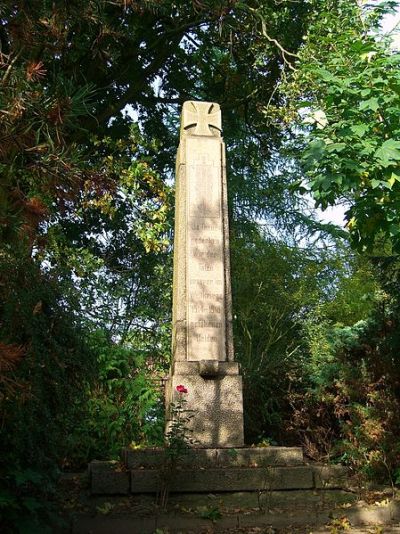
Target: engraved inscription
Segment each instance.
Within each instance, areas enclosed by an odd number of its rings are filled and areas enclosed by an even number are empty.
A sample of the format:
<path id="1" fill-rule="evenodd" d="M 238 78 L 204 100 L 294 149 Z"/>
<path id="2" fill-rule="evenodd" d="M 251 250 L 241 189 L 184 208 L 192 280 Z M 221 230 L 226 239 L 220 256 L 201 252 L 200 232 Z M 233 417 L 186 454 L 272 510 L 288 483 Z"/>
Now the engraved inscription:
<path id="1" fill-rule="evenodd" d="M 217 336 L 213 336 L 208 334 L 195 334 L 194 336 L 197 343 L 206 342 L 210 342 L 214 343 L 218 340 Z"/>
<path id="2" fill-rule="evenodd" d="M 187 214 L 188 218 L 187 235 L 187 294 L 188 360 L 225 360 L 225 341 L 224 248 L 222 214 L 221 205 L 222 189 L 220 151 L 206 143 L 203 150 L 199 146 L 191 161 L 187 160 Z"/>
<path id="3" fill-rule="evenodd" d="M 220 171 L 219 167 L 212 165 L 207 162 L 207 155 L 202 155 L 194 164 L 190 165 L 189 171 L 190 177 L 190 182 L 189 193 L 190 217 L 203 218 L 221 218 L 221 202 Z"/>
<path id="4" fill-rule="evenodd" d="M 189 325 L 193 328 L 199 328 L 197 327 L 204 328 L 209 328 L 209 327 L 218 329 L 222 328 L 222 322 L 218 321 L 217 321 L 198 320 L 200 321 L 192 321 Z"/>
<path id="5" fill-rule="evenodd" d="M 220 228 L 219 224 L 214 223 L 200 222 L 202 223 L 195 221 L 191 221 L 190 225 L 190 229 L 195 231 L 214 230 L 219 230 Z"/>

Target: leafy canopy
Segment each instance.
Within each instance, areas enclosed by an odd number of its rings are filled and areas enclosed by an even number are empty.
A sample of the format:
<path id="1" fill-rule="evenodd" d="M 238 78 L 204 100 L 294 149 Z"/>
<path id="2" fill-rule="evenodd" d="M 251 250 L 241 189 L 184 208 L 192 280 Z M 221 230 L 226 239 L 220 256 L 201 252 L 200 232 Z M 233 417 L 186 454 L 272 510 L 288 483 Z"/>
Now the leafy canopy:
<path id="1" fill-rule="evenodd" d="M 309 189 L 318 206 L 325 208 L 338 202 L 346 202 L 350 207 L 346 213 L 347 225 L 353 245 L 359 250 L 372 250 L 379 240 L 387 242 L 395 253 L 400 252 L 400 121 L 400 54 L 391 50 L 386 40 L 380 39 L 375 30 L 381 14 L 397 2 L 386 2 L 374 10 L 363 9 L 354 2 L 328 2 L 325 10 L 314 17 L 304 44 L 300 49 L 297 70 L 286 87 L 287 97 L 292 100 L 291 104 L 299 113 L 296 123 L 303 130 L 308 125 L 302 141 L 304 149 L 302 159 Z"/>

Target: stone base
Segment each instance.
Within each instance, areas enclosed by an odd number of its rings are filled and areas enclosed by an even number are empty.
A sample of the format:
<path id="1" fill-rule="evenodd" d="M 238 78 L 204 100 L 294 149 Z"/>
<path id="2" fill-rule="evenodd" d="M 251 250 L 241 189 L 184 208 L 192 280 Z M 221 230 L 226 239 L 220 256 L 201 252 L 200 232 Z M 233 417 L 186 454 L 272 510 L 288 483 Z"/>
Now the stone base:
<path id="1" fill-rule="evenodd" d="M 299 447 L 274 447 L 257 447 L 222 449 L 211 448 L 199 449 L 187 449 L 177 462 L 178 468 L 217 468 L 246 467 L 250 468 L 259 467 L 296 466 L 303 465 L 303 450 Z M 125 449 L 122 454 L 122 460 L 127 469 L 160 469 L 165 465 L 168 457 L 166 449 L 160 447 L 152 449 Z"/>
<path id="2" fill-rule="evenodd" d="M 167 418 L 171 419 L 173 415 L 171 407 L 178 402 L 180 397 L 176 390 L 177 385 L 182 385 L 189 391 L 185 394 L 181 394 L 185 404 L 184 408 L 191 417 L 190 421 L 186 424 L 194 447 L 207 448 L 221 448 L 244 447 L 243 422 L 242 378 L 239 374 L 238 364 L 234 362 L 202 361 L 200 362 L 175 362 L 172 373 L 167 382 L 166 389 Z M 167 423 L 167 432 L 171 423 Z"/>
<path id="3" fill-rule="evenodd" d="M 115 462 L 92 462 L 89 467 L 91 490 L 92 494 L 127 494 L 158 493 L 167 488 L 169 492 L 191 493 L 196 492 L 222 492 L 327 489 L 342 488 L 346 486 L 347 470 L 340 466 L 307 465 L 303 464 L 302 449 L 294 447 L 270 447 L 266 448 L 221 449 L 191 449 L 171 466 L 166 449 L 124 450 L 123 454 L 124 468 Z"/>
<path id="4" fill-rule="evenodd" d="M 314 488 L 313 470 L 305 466 L 293 467 L 247 468 L 211 468 L 202 470 L 184 469 L 165 473 L 158 470 L 145 470 L 141 469 L 131 470 L 131 493 L 158 493 L 165 487 L 170 492 L 181 492 L 185 493 L 198 492 L 221 492 L 254 491 L 289 490 L 298 489 L 310 489 Z"/>
<path id="5" fill-rule="evenodd" d="M 131 477 L 130 472 L 122 465 L 115 461 L 98 461 L 94 460 L 89 465 L 89 473 L 91 493 L 94 494 L 115 495 L 130 494 Z"/>

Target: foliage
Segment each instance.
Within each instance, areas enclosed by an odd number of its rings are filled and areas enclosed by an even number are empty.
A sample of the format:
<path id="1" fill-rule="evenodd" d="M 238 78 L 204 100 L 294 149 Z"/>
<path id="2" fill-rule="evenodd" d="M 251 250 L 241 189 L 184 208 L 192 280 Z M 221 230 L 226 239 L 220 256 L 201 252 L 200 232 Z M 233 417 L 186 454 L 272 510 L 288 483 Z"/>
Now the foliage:
<path id="1" fill-rule="evenodd" d="M 163 444 L 164 422 L 161 383 L 161 376 L 164 371 L 156 360 L 147 354 L 146 348 L 141 350 L 138 345 L 130 346 L 113 344 L 105 331 L 95 331 L 89 335 L 89 343 L 95 355 L 98 368 L 95 383 L 86 391 L 87 399 L 84 411 L 66 439 L 63 469 L 84 468 L 91 459 L 98 458 L 119 459 L 122 446 L 132 442 L 139 442 L 148 446 Z"/>
<path id="2" fill-rule="evenodd" d="M 349 206 L 346 215 L 348 229 L 354 247 L 361 251 L 370 251 L 385 242 L 395 254 L 400 251 L 400 222 L 398 209 L 400 185 L 400 127 L 398 111 L 400 103 L 400 81 L 399 68 L 400 54 L 391 50 L 388 40 L 381 39 L 374 31 L 383 13 L 397 2 L 386 2 L 380 7 L 362 9 L 354 2 L 341 1 L 328 3 L 322 11 L 315 14 L 299 53 L 298 68 L 286 86 L 285 92 L 300 120 L 294 121 L 303 130 L 308 123 L 303 143 L 303 164 L 307 177 L 307 186 L 318 206 L 323 208 L 345 200 Z"/>
<path id="3" fill-rule="evenodd" d="M 303 360 L 307 355 L 307 348 L 303 336 L 303 324 L 312 309 L 329 296 L 327 288 L 332 283 L 330 293 L 335 294 L 333 279 L 340 277 L 340 262 L 336 255 L 317 249 L 303 250 L 265 239 L 262 235 L 253 233 L 250 240 L 247 236 L 235 239 L 232 244 L 232 288 L 233 292 L 235 347 L 237 359 L 241 364 L 244 380 L 244 400 L 246 441 L 255 443 L 267 436 L 279 442 L 285 439 L 283 420 L 289 415 L 288 393 L 295 387 L 301 388 L 303 380 L 301 373 Z"/>
<path id="4" fill-rule="evenodd" d="M 194 444 L 194 440 L 191 436 L 191 431 L 188 425 L 189 425 L 190 421 L 195 415 L 192 410 L 188 410 L 186 406 L 187 402 L 184 396 L 187 392 L 187 390 L 182 384 L 176 387 L 178 393 L 176 402 L 170 402 L 170 420 L 168 430 L 166 434 L 167 452 L 171 463 L 170 467 L 174 468 L 176 463 L 182 456 L 182 455 L 187 453 L 190 446 Z"/>
<path id="5" fill-rule="evenodd" d="M 305 345 L 299 375 L 303 383 L 293 388 L 289 395 L 293 411 L 287 426 L 290 433 L 297 432 L 309 455 L 317 459 L 332 458 L 349 463 L 356 471 L 381 480 L 392 480 L 399 462 L 398 407 L 399 400 L 397 363 L 398 341 L 395 329 L 399 317 L 397 255 L 399 251 L 398 228 L 398 165 L 400 158 L 398 109 L 399 103 L 398 53 L 390 49 L 389 42 L 376 33 L 382 14 L 394 6 L 396 2 L 382 2 L 366 6 L 344 1 L 328 2 L 313 14 L 293 69 L 278 89 L 287 100 L 286 110 L 271 106 L 264 109 L 269 121 L 275 119 L 288 134 L 286 148 L 288 156 L 296 159 L 296 151 L 301 151 L 304 174 L 297 183 L 297 190 L 304 194 L 309 192 L 322 209 L 341 201 L 348 206 L 346 218 L 352 246 L 359 251 L 374 253 L 375 270 L 363 257 L 344 261 L 343 268 L 326 288 L 331 292 L 330 298 L 317 300 L 301 323 Z"/>
<path id="6" fill-rule="evenodd" d="M 291 431 L 297 431 L 309 455 L 315 459 L 329 458 L 351 465 L 355 473 L 382 481 L 391 481 L 400 459 L 398 415 L 399 411 L 397 346 L 398 342 L 396 327 L 398 320 L 397 303 L 398 297 L 382 291 L 376 281 L 385 277 L 385 271 L 368 268 L 368 264 L 358 263 L 359 270 L 345 283 L 348 293 L 347 305 L 354 303 L 354 315 L 342 316 L 334 300 L 320 307 L 306 324 L 306 333 L 310 349 L 310 359 L 306 360 L 302 375 L 308 377 L 306 393 L 294 392 L 291 396 L 295 415 L 289 425 Z M 364 278 L 364 296 L 370 300 L 370 306 L 359 316 L 358 303 L 353 297 L 361 298 L 359 280 L 362 273 Z M 339 302 L 344 298 L 339 289 L 337 296 Z"/>
<path id="7" fill-rule="evenodd" d="M 398 279 L 396 268 L 382 263 L 384 294 L 366 265 L 350 266 L 342 249 L 332 253 L 326 248 L 330 229 L 312 220 L 293 185 L 301 170 L 292 152 L 284 153 L 296 133 L 280 120 L 295 117 L 288 103 L 305 108 L 314 123 L 307 133 L 311 148 L 304 154 L 315 198 L 324 206 L 343 196 L 352 203 L 348 226 L 358 247 L 372 246 L 371 235 L 391 237 L 393 251 L 397 245 L 396 180 L 398 120 L 394 110 L 398 96 L 397 59 L 368 32 L 369 22 L 359 29 L 359 11 L 353 2 L 322 0 L 300 2 L 267 0 L 243 1 L 61 1 L 33 0 L 29 2 L 5 0 L 0 8 L 1 113 L 0 254 L 0 407 L 4 433 L 2 461 L 5 485 L 2 502 L 4 527 L 30 516 L 32 526 L 52 523 L 46 505 L 58 468 L 78 468 L 94 457 L 113 458 L 128 442 L 161 443 L 163 422 L 159 383 L 169 361 L 171 291 L 172 171 L 177 142 L 178 108 L 186 99 L 218 101 L 223 109 L 224 136 L 229 150 L 229 206 L 232 223 L 232 259 L 236 349 L 244 371 L 248 439 L 289 440 L 281 428 L 296 414 L 292 429 L 318 449 L 327 451 L 322 438 L 307 434 L 311 421 L 322 433 L 332 427 L 339 448 L 335 454 L 355 458 L 358 450 L 371 459 L 378 450 L 391 471 L 397 457 L 388 452 L 384 432 L 396 441 L 395 419 L 383 418 L 384 406 L 398 414 L 395 364 Z M 187 443 L 183 405 L 176 406 L 179 423 L 170 442 Z M 312 248 L 309 236 L 316 231 L 321 246 Z M 309 412 L 298 411 L 300 398 Z M 384 360 L 384 376 L 376 363 Z"/>
<path id="8" fill-rule="evenodd" d="M 0 519 L 2 527 L 6 533 L 10 524 L 22 533 L 37 532 L 49 533 L 53 531 L 53 528 L 59 529 L 65 526 L 63 522 L 58 515 L 55 507 L 51 500 L 55 490 L 56 472 L 50 477 L 42 472 L 28 468 L 20 470 L 16 469 L 12 471 L 7 471 L 3 484 L 7 487 L 0 490 Z M 45 501 L 43 497 L 47 498 Z"/>
<path id="9" fill-rule="evenodd" d="M 261 18 L 271 21 L 269 31 L 276 35 L 285 27 L 284 46 L 296 49 L 310 6 L 289 4 L 277 14 L 273 0 L 254 4 L 251 8 L 240 2 L 112 2 L 107 0 L 82 2 L 3 2 L 1 9 L 1 123 L 2 127 L 0 212 L 2 258 L 19 269 L 1 272 L 1 288 L 6 288 L 0 324 L 4 352 L 1 381 L 7 393 L 9 428 L 18 425 L 13 437 L 20 442 L 10 463 L 24 455 L 23 423 L 28 416 L 35 437 L 44 426 L 41 416 L 49 418 L 52 440 L 31 440 L 33 456 L 39 450 L 52 461 L 66 465 L 82 462 L 92 454 L 115 455 L 118 441 L 138 433 L 147 436 L 145 407 L 156 405 L 156 394 L 150 393 L 147 377 L 165 366 L 168 359 L 171 260 L 168 235 L 171 228 L 169 177 L 175 150 L 177 113 L 170 108 L 188 98 L 218 99 L 224 107 L 227 138 L 233 148 L 241 136 L 256 125 L 259 132 L 250 142 L 253 158 L 246 190 L 240 186 L 240 168 L 235 172 L 237 187 L 231 188 L 237 214 L 248 203 L 254 182 L 266 169 L 258 165 L 272 150 L 272 138 L 280 134 L 275 128 L 264 128 L 259 104 L 271 98 L 284 60 L 278 47 L 259 31 Z M 17 391 L 20 385 L 38 392 L 36 410 L 18 411 Z M 143 406 L 143 420 L 125 424 L 131 406 Z M 259 49 L 270 50 L 269 59 L 259 64 L 255 61 Z M 44 350 L 36 323 L 40 319 L 49 349 Z M 60 384 L 64 403 L 60 411 L 53 389 Z M 57 331 L 47 310 L 58 310 L 60 320 Z M 12 276 L 23 272 L 25 296 Z M 68 394 L 63 394 L 67 371 L 74 370 L 76 380 L 68 379 Z M 38 364 L 55 347 L 56 360 Z M 260 189 L 258 215 L 267 209 Z M 106 437 L 100 448 L 92 428 Z M 51 282 L 52 294 L 45 297 L 40 293 Z M 135 112 L 140 118 L 140 129 L 132 123 Z M 263 145 L 262 156 L 257 159 L 257 147 Z M 268 86 L 261 89 L 268 71 Z M 26 287 L 30 275 L 33 290 Z M 141 391 L 148 391 L 148 399 L 143 399 Z M 148 370 L 140 376 L 139 365 Z M 82 438 L 82 448 L 73 442 Z M 21 297 L 33 300 L 26 305 Z"/>
<path id="10" fill-rule="evenodd" d="M 18 527 L 31 523 L 33 529 L 41 520 L 50 525 L 51 510 L 44 502 L 42 497 L 50 497 L 57 474 L 57 461 L 63 454 L 66 436 L 74 427 L 76 420 L 82 416 L 86 385 L 93 379 L 96 367 L 94 356 L 85 342 L 84 332 L 79 326 L 74 308 L 63 300 L 58 282 L 50 274 L 44 275 L 34 262 L 26 262 L 25 258 L 16 257 L 3 251 L 0 257 L 1 286 L 1 312 L 0 333 L 2 341 L 1 350 L 1 375 L 0 406 L 2 422 L 2 451 L 0 467 L 2 474 L 1 494 L 3 498 L 1 514 L 2 528 L 6 529 L 15 520 Z"/>

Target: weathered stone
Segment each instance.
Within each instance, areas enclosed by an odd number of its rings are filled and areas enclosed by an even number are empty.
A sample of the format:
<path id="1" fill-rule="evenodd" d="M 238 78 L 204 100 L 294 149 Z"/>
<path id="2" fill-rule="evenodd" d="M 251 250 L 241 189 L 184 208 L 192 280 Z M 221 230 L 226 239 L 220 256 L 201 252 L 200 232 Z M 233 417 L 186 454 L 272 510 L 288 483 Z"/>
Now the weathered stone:
<path id="1" fill-rule="evenodd" d="M 166 456 L 165 452 L 165 448 L 161 448 L 148 449 L 131 449 L 127 448 L 123 450 L 122 455 L 122 460 L 128 469 L 134 469 L 143 467 L 145 468 L 156 469 L 162 467 L 165 461 Z"/>
<path id="2" fill-rule="evenodd" d="M 398 500 L 391 500 L 389 504 L 389 508 L 390 512 L 391 520 L 399 522 L 400 520 L 400 501 Z"/>
<path id="3" fill-rule="evenodd" d="M 190 470 L 186 469 L 177 469 L 166 479 L 164 474 L 160 471 L 143 469 L 139 470 L 132 470 L 131 493 L 143 493 L 160 491 L 166 485 L 170 492 L 203 492 L 262 491 L 304 489 L 309 489 L 313 487 L 313 474 L 310 467 L 297 467 L 255 468 L 231 468 L 221 469 L 215 468 Z"/>
<path id="4" fill-rule="evenodd" d="M 212 374 L 220 376 L 230 375 L 234 375 L 234 376 L 239 374 L 239 366 L 237 362 L 224 362 L 212 360 L 206 360 L 208 361 L 192 362 L 186 362 L 180 361 L 174 362 L 172 369 L 173 373 L 179 375 L 183 376 L 188 375 L 198 374 L 200 375 L 205 372 L 205 368 L 212 366 Z"/>
<path id="5" fill-rule="evenodd" d="M 229 448 L 225 449 L 221 448 L 189 449 L 178 459 L 178 465 L 182 466 L 203 468 L 212 467 L 216 468 L 231 467 L 254 467 L 281 466 L 302 465 L 303 461 L 303 453 L 301 447 L 270 447 L 264 448 L 253 447 L 249 448 Z M 166 462 L 166 451 L 162 448 L 155 449 L 125 449 L 123 453 L 123 461 L 129 469 L 135 469 L 143 467 L 149 469 L 154 469 L 159 468 Z"/>
<path id="6" fill-rule="evenodd" d="M 193 415 L 186 425 L 192 432 L 194 447 L 243 447 L 243 413 L 242 384 L 238 366 L 233 360 L 232 311 L 230 279 L 229 240 L 225 161 L 225 148 L 221 136 L 221 116 L 219 104 L 192 101 L 183 103 L 180 143 L 177 156 L 176 177 L 176 201 L 174 251 L 172 364 L 171 375 L 166 385 L 167 432 L 175 415 L 173 407 L 179 401 L 175 386 L 184 385 L 188 391 L 185 397 L 185 407 Z"/>
<path id="7" fill-rule="evenodd" d="M 344 466 L 340 465 L 323 465 L 313 464 L 312 467 L 314 474 L 315 487 L 323 489 L 333 489 L 344 488 L 348 487 L 349 483 L 349 473 L 348 469 Z"/>
<path id="8" fill-rule="evenodd" d="M 299 447 L 269 447 L 265 448 L 259 447 L 251 447 L 253 448 L 222 449 L 218 451 L 218 462 L 220 466 L 253 467 L 278 466 L 301 465 L 303 462 L 303 450 Z"/>
<path id="9" fill-rule="evenodd" d="M 243 445 L 243 409 L 241 392 L 242 388 L 242 378 L 238 375 L 223 375 L 208 379 L 196 374 L 183 376 L 174 374 L 170 380 L 171 391 L 175 392 L 177 386 L 183 383 L 188 390 L 185 399 L 187 403 L 185 408 L 191 411 L 192 418 L 187 426 L 190 431 L 190 437 L 194 440 L 194 447 L 239 447 Z"/>
<path id="10" fill-rule="evenodd" d="M 91 493 L 100 495 L 103 494 L 109 495 L 128 494 L 130 489 L 130 474 L 120 463 L 113 461 L 92 461 L 89 465 L 89 473 Z"/>
<path id="11" fill-rule="evenodd" d="M 390 505 L 384 506 L 368 506 L 364 503 L 356 505 L 350 509 L 346 509 L 344 514 L 343 509 L 333 510 L 331 514 L 333 518 L 339 518 L 345 516 L 352 525 L 381 525 L 390 523 L 393 520 Z"/>
<path id="12" fill-rule="evenodd" d="M 283 490 L 265 491 L 254 491 L 206 493 L 173 493 L 169 495 L 167 508 L 171 511 L 179 507 L 186 509 L 193 509 L 200 506 L 217 506 L 225 513 L 231 513 L 239 508 L 244 511 L 255 510 L 258 508 L 262 511 L 291 510 L 298 510 L 309 509 L 314 510 L 333 509 L 337 506 L 341 506 L 345 503 L 347 508 L 357 500 L 357 496 L 353 493 L 337 490 L 315 490 L 311 489 L 305 490 L 292 490 L 288 491 Z M 148 493 L 145 497 L 152 498 Z"/>

